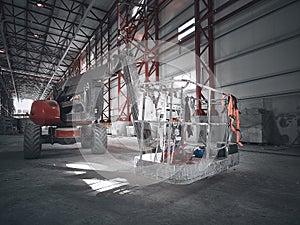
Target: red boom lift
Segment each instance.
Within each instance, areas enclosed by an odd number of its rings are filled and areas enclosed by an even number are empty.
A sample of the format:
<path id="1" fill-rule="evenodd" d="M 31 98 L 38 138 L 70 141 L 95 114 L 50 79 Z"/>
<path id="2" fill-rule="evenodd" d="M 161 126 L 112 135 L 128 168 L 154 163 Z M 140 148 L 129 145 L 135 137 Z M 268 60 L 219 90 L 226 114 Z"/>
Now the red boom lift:
<path id="1" fill-rule="evenodd" d="M 82 75 L 72 77 L 58 84 L 53 87 L 53 100 L 40 100 L 34 101 L 31 107 L 30 120 L 25 127 L 24 140 L 24 159 L 31 159 L 38 158 L 41 153 L 41 146 L 45 143 L 73 144 L 77 141 L 81 141 L 82 148 L 91 148 L 92 153 L 101 154 L 105 153 L 107 145 L 107 133 L 105 124 L 99 123 L 99 119 L 102 112 L 103 104 L 103 90 L 104 88 L 103 81 L 108 78 L 118 74 L 121 68 L 120 58 L 116 57 L 111 62 L 91 70 Z M 47 126 L 48 130 L 47 134 L 42 134 L 42 126 Z"/>

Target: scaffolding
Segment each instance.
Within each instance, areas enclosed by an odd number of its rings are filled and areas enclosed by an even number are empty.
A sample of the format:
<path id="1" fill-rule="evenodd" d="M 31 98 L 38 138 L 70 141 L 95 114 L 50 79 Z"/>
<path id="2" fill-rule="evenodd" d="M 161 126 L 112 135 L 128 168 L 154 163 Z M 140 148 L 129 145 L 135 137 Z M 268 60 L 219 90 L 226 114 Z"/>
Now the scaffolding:
<path id="1" fill-rule="evenodd" d="M 140 82 L 137 77 L 132 61 L 127 67 L 123 68 L 128 89 L 128 94 L 131 105 L 131 109 L 133 121 L 139 144 L 139 155 L 134 158 L 135 173 L 145 176 L 155 180 L 163 180 L 171 183 L 182 184 L 191 183 L 195 181 L 221 172 L 238 164 L 239 159 L 238 147 L 233 138 L 228 115 L 226 97 L 231 95 L 218 90 L 193 81 L 184 79 L 147 82 Z M 196 102 L 200 100 L 189 90 L 194 90 L 200 86 L 206 98 L 200 102 L 206 109 L 206 115 L 197 115 L 196 108 Z"/>
<path id="2" fill-rule="evenodd" d="M 133 122 L 141 124 L 143 134 L 144 132 L 145 123 L 150 124 L 151 130 L 151 137 L 147 136 L 151 140 L 144 140 L 142 135 L 140 136 L 142 144 L 140 148 L 140 155 L 135 158 L 136 173 L 160 180 L 162 179 L 172 183 L 186 184 L 222 172 L 239 163 L 239 157 L 238 148 L 236 144 L 232 142 L 232 136 L 228 124 L 229 124 L 227 111 L 222 102 L 227 95 L 215 89 L 187 80 L 173 80 L 171 81 L 165 81 L 144 83 L 141 88 L 142 98 L 140 110 L 141 114 L 139 119 Z M 189 95 L 187 89 L 191 85 L 201 87 L 203 91 L 207 93 L 208 98 L 201 103 L 207 107 L 207 115 L 196 116 L 195 103 L 197 99 Z M 219 115 L 211 113 L 213 108 Z"/>

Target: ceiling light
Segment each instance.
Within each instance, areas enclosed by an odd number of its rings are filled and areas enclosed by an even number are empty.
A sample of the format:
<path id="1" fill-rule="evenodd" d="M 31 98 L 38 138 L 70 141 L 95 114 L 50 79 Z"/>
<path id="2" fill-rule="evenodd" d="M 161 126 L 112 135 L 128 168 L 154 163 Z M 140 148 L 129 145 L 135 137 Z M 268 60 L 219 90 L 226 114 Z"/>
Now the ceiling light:
<path id="1" fill-rule="evenodd" d="M 4 49 L 0 49 L 0 53 L 5 53 L 5 50 Z"/>
<path id="2" fill-rule="evenodd" d="M 34 36 L 36 39 L 40 38 L 40 34 L 35 33 Z"/>
<path id="3" fill-rule="evenodd" d="M 46 5 L 42 2 L 37 2 L 37 4 L 36 5 L 40 8 L 44 8 L 45 6 Z"/>

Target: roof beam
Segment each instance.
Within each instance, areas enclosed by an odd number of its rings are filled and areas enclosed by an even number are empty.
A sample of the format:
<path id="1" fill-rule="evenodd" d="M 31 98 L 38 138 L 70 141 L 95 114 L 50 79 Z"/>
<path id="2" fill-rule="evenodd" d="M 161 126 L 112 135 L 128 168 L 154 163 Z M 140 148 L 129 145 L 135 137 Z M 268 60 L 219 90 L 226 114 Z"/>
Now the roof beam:
<path id="1" fill-rule="evenodd" d="M 52 8 L 51 13 L 51 15 L 49 19 L 48 18 L 48 22 L 47 25 L 44 39 L 43 44 L 42 50 L 40 54 L 40 59 L 39 64 L 36 71 L 38 73 L 41 67 L 41 64 L 42 58 L 45 53 L 45 49 L 47 41 L 49 31 L 53 15 L 54 11 L 54 8 Z M 54 0 L 54 6 L 56 2 L 56 1 L 57 0 Z"/>
<path id="2" fill-rule="evenodd" d="M 30 51 L 27 57 L 25 56 L 17 55 L 17 53 L 15 53 L 15 56 L 11 57 L 12 61 L 15 62 L 15 59 L 21 58 L 19 59 L 25 59 L 27 61 L 31 62 L 36 63 L 40 62 L 48 64 L 53 64 L 53 62 L 44 60 L 43 61 L 42 57 L 38 58 L 35 58 L 39 56 L 35 56 L 31 54 L 30 55 Z M 67 67 L 69 66 L 65 63 L 66 64 L 60 65 L 63 67 Z M 67 60 L 71 61 L 70 59 Z M 36 54 L 35 52 L 34 54 Z"/>
<path id="3" fill-rule="evenodd" d="M 89 5 L 87 3 L 76 0 L 72 0 L 75 2 L 82 4 L 85 4 L 83 5 L 87 7 Z M 107 13 L 107 10 L 102 9 L 98 7 L 94 7 L 92 8 L 100 11 L 101 11 L 105 13 Z"/>
<path id="4" fill-rule="evenodd" d="M 41 34 L 41 36 L 49 34 L 56 38 L 59 37 L 59 38 L 62 37 L 69 35 L 71 33 L 65 30 L 60 30 L 62 32 L 62 34 L 64 34 L 66 33 L 67 35 L 59 35 L 55 33 L 49 31 L 49 28 L 54 29 L 56 28 L 44 24 L 42 24 L 34 23 L 38 25 L 47 27 L 48 31 L 43 30 L 35 27 L 30 29 L 31 34 L 32 32 L 32 37 L 34 40 L 34 33 L 37 32 L 37 33 Z M 29 27 L 27 27 L 21 23 L 17 23 L 16 21 L 12 22 L 11 21 L 7 21 L 7 24 L 11 25 L 9 26 L 14 26 L 16 25 L 23 28 L 25 31 L 25 29 Z M 77 35 L 83 38 L 87 38 L 88 37 L 83 31 L 84 35 Z M 19 18 L 15 18 L 15 19 L 23 21 L 23 20 Z M 78 40 L 78 42 L 85 43 L 85 42 Z M 32 30 L 36 31 L 35 32 L 31 31 Z M 58 30 L 59 30 L 58 28 L 55 29 Z"/>
<path id="5" fill-rule="evenodd" d="M 3 41 L 3 43 L 5 50 L 6 57 L 9 69 L 12 70 L 11 63 L 9 58 L 8 47 L 6 42 L 6 38 L 4 32 L 4 28 L 3 28 L 4 26 L 2 18 L 2 11 L 0 14 L 0 31 Z M 19 97 L 18 93 L 16 89 L 15 81 L 13 75 L 13 74 L 14 73 L 10 72 L 12 82 L 14 90 L 15 93 L 17 98 L 19 99 Z"/>
<path id="6" fill-rule="evenodd" d="M 6 2 L 5 5 L 6 5 L 20 9 L 22 9 L 23 10 L 31 13 L 35 13 L 40 15 L 48 17 L 49 15 L 45 13 L 44 13 L 41 11 L 37 11 L 32 9 L 30 10 L 20 6 L 11 4 L 11 3 Z M 65 22 L 65 19 L 57 17 L 58 16 L 53 16 L 53 19 L 58 20 L 62 22 Z M 81 26 L 86 29 L 94 30 L 93 27 L 89 27 L 86 25 Z M 72 23 L 72 25 L 76 25 L 73 22 L 69 21 L 68 22 L 68 23 Z M 71 12 L 74 14 L 79 15 L 78 13 Z M 96 20 L 92 18 L 88 18 L 91 19 L 96 21 Z M 13 15 L 8 15 L 13 17 L 15 16 Z M 53 7 L 57 8 L 59 7 L 55 6 Z"/>
<path id="7" fill-rule="evenodd" d="M 45 95 L 49 88 L 49 87 L 59 68 L 61 63 L 62 63 L 68 52 L 71 46 L 77 35 L 77 34 L 80 30 L 84 22 L 88 15 L 88 14 L 92 8 L 96 0 L 92 0 L 89 5 L 84 14 L 81 20 L 80 21 L 79 25 L 77 27 L 76 31 L 75 31 L 73 36 L 69 43 L 69 44 L 63 55 L 58 64 L 55 68 L 55 70 L 47 85 L 42 94 L 40 98 L 41 99 L 45 97 L 44 95 Z"/>
<path id="8" fill-rule="evenodd" d="M 9 73 L 11 72 L 17 74 L 24 75 L 28 75 L 36 78 L 49 79 L 50 77 L 50 75 L 48 74 L 39 73 L 39 74 L 36 73 L 31 71 L 17 70 L 13 69 L 15 70 L 11 70 L 8 68 L 1 67 L 1 71 L 5 72 L 9 72 Z"/>
<path id="9" fill-rule="evenodd" d="M 24 41 L 26 40 L 26 36 L 24 35 L 19 34 L 17 38 L 14 33 L 8 33 L 13 35 L 9 35 L 10 40 L 20 41 Z M 27 42 L 29 43 L 33 43 L 39 45 L 43 46 L 42 45 L 42 42 L 40 40 L 31 38 L 27 40 L 31 42 Z M 47 44 L 47 48 L 51 47 L 51 48 L 55 49 L 57 48 L 56 44 L 57 45 L 57 43 L 51 42 L 48 39 Z M 73 48 L 74 49 L 70 49 L 69 52 L 71 52 L 71 51 L 75 54 L 76 54 L 81 50 L 77 49 Z M 10 46 L 12 47 L 16 46 L 14 45 Z M 60 45 L 61 46 L 58 46 L 59 47 L 64 47 Z M 54 52 L 53 50 L 52 52 Z M 57 55 L 56 57 L 58 57 Z"/>
<path id="10" fill-rule="evenodd" d="M 97 32 L 99 32 L 101 27 L 105 24 L 108 26 L 108 22 L 105 21 L 108 20 L 109 20 L 112 13 L 117 6 L 118 2 L 119 1 L 115 1 L 102 20 L 99 24 L 96 29 L 94 29 L 93 33 L 91 35 L 92 38 Z M 105 31 L 104 29 L 101 35 L 103 39 L 104 38 L 105 40 L 105 34 L 108 32 L 109 28 L 110 27 L 106 27 Z M 80 52 L 79 52 L 75 58 L 76 59 L 78 59 L 83 50 L 84 49 L 85 49 L 88 43 L 88 41 L 83 47 Z M 69 66 L 67 70 L 66 71 L 70 70 L 73 66 L 76 61 L 74 60 Z M 107 39 L 106 40 L 107 42 Z"/>

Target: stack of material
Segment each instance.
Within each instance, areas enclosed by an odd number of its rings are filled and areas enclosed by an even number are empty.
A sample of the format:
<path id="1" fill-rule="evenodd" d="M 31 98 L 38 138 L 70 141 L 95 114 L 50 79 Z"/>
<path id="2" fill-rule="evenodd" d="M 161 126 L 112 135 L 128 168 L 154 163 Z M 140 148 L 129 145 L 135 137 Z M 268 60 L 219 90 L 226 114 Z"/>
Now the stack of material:
<path id="1" fill-rule="evenodd" d="M 280 125 L 278 122 L 278 115 L 280 110 L 276 108 L 276 102 L 271 98 L 269 99 L 258 99 L 241 102 L 240 106 L 240 110 L 242 114 L 240 115 L 241 125 L 242 142 L 250 143 L 265 144 L 273 144 L 278 145 L 283 144 L 287 144 L 288 140 L 287 136 L 282 134 L 280 129 Z"/>
<path id="2" fill-rule="evenodd" d="M 263 99 L 254 99 L 256 100 L 241 101 L 238 106 L 241 113 L 240 116 L 241 128 L 242 142 L 251 143 L 256 143 L 261 144 L 266 143 L 266 141 L 264 137 L 263 126 L 263 117 L 264 103 Z"/>
<path id="3" fill-rule="evenodd" d="M 242 112 L 241 117 L 240 115 L 241 121 L 241 128 L 242 140 L 243 142 L 252 143 L 258 143 L 262 144 L 267 142 L 266 138 L 264 134 L 264 129 L 263 118 L 264 114 L 261 112 L 263 112 L 261 108 L 245 108 Z"/>
<path id="4" fill-rule="evenodd" d="M 14 121 L 14 118 L 1 116 L 0 119 L 0 125 L 1 123 L 0 130 L 0 134 L 13 134 L 14 130 L 15 129 L 13 125 Z"/>
<path id="5" fill-rule="evenodd" d="M 23 134 L 24 133 L 26 124 L 29 119 L 30 118 L 20 118 L 18 124 L 19 122 L 19 128 L 18 126 L 19 132 L 19 133 Z"/>

